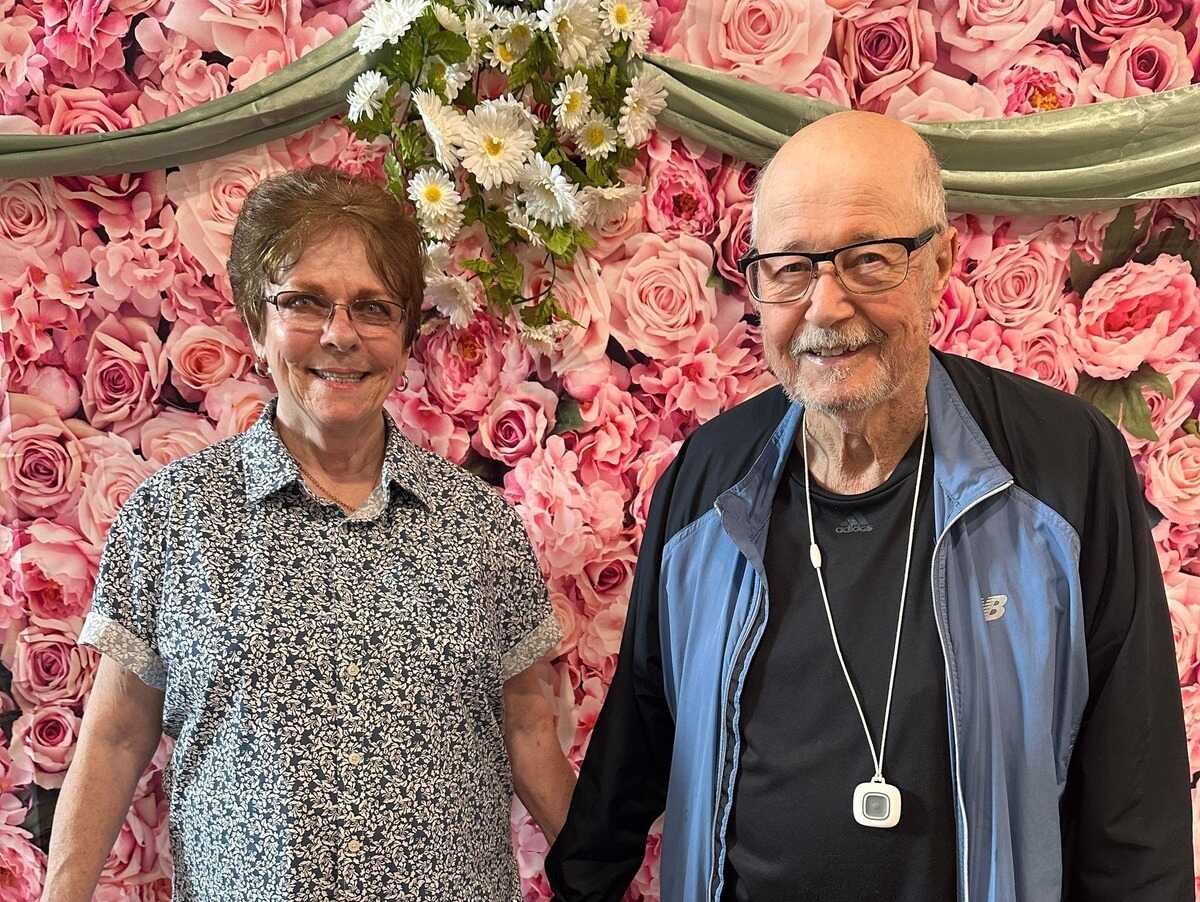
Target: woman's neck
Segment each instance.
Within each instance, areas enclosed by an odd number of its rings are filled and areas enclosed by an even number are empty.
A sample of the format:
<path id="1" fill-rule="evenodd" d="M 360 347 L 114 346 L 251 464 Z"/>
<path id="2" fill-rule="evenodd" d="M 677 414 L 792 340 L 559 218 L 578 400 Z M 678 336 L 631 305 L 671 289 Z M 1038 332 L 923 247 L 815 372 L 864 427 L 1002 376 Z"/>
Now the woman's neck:
<path id="1" fill-rule="evenodd" d="M 308 419 L 287 416 L 286 412 L 277 410 L 274 424 L 278 435 L 301 468 L 310 472 L 315 470 L 340 484 L 375 484 L 380 476 L 386 440 L 385 420 L 381 413 L 359 427 L 335 431 L 319 429 Z"/>

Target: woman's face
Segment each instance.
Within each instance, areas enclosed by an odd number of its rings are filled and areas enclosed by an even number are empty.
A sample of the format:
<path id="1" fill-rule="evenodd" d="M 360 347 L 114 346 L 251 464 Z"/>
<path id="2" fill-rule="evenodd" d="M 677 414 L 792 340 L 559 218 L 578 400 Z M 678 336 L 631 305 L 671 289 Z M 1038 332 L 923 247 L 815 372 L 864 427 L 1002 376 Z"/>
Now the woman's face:
<path id="1" fill-rule="evenodd" d="M 347 307 L 335 307 L 332 317 L 320 328 L 303 329 L 283 320 L 276 306 L 267 303 L 261 337 L 253 341 L 256 354 L 267 363 L 279 394 L 278 415 L 293 427 L 328 434 L 353 435 L 374 426 L 384 402 L 403 375 L 408 354 L 402 322 L 394 327 L 368 327 L 351 321 Z M 362 242 L 353 232 L 340 231 L 307 248 L 278 284 L 268 286 L 268 293 L 302 290 L 340 305 L 364 298 L 402 301 L 393 297 L 369 264 Z"/>

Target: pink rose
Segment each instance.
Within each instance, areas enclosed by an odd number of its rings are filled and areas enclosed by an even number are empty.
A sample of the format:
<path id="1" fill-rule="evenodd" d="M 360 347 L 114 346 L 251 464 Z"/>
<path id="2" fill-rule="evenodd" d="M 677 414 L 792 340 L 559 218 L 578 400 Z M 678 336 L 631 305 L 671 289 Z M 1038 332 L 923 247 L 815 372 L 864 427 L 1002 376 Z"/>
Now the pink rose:
<path id="1" fill-rule="evenodd" d="M 644 220 L 643 199 L 626 206 L 624 212 L 601 223 L 592 228 L 591 233 L 597 242 L 594 246 L 585 250 L 586 255 L 601 265 L 616 262 L 628 256 L 630 244 L 634 238 L 647 230 Z M 636 173 L 624 172 L 625 184 L 640 184 L 646 178 L 641 166 Z"/>
<path id="2" fill-rule="evenodd" d="M 1077 228 L 1077 239 L 1075 250 L 1085 260 L 1096 264 L 1101 260 L 1104 237 L 1119 211 L 1114 209 L 1085 214 L 1079 217 Z M 1135 209 L 1135 221 L 1140 223 L 1148 211 L 1148 206 L 1138 205 Z"/>
<path id="3" fill-rule="evenodd" d="M 1175 523 L 1164 518 L 1152 530 L 1164 571 L 1179 570 L 1192 575 L 1200 576 L 1200 521 L 1189 523 Z"/>
<path id="4" fill-rule="evenodd" d="M 26 627 L 17 637 L 12 672 L 12 687 L 14 696 L 22 709 L 32 709 L 42 705 L 61 705 L 80 711 L 91 688 L 99 658 L 95 652 L 77 644 L 77 636 L 66 622 L 44 620 Z"/>
<path id="5" fill-rule="evenodd" d="M 0 886 L 6 887 L 6 897 L 16 902 L 33 902 L 41 897 L 46 868 L 46 856 L 32 841 L 32 835 L 17 825 L 0 825 Z"/>
<path id="6" fill-rule="evenodd" d="M 164 867 L 170 859 L 167 824 L 168 804 L 159 792 L 149 792 L 136 797 L 133 801 L 103 868 L 102 875 L 103 879 L 127 884 L 140 885 L 164 876 Z"/>
<path id="7" fill-rule="evenodd" d="M 687 0 L 648 0 L 643 5 L 644 10 L 651 20 L 652 24 L 650 36 L 651 49 L 668 49 L 678 39 L 677 25 L 687 4 Z"/>
<path id="8" fill-rule="evenodd" d="M 1023 115 L 1074 106 L 1079 95 L 1079 81 L 1083 70 L 1077 60 L 1061 46 L 1039 41 L 1035 41 L 1020 50 L 1002 67 L 992 70 L 981 79 L 981 83 L 1001 100 L 1004 116 Z"/>
<path id="9" fill-rule="evenodd" d="M 669 242 L 653 234 L 638 237 L 635 251 L 630 258 L 606 270 L 604 274 L 613 302 L 611 329 L 613 336 L 628 350 L 637 350 L 656 360 L 670 361 L 686 348 L 702 325 L 713 322 L 723 334 L 740 316 L 740 311 L 723 312 L 719 321 L 716 292 L 708 283 L 714 262 L 713 248 L 687 233 Z"/>
<path id="10" fill-rule="evenodd" d="M 256 422 L 272 395 L 270 390 L 258 382 L 241 381 L 233 378 L 224 381 L 209 390 L 203 399 L 204 412 L 216 423 L 216 432 L 223 437 L 231 436 L 247 430 Z"/>
<path id="11" fill-rule="evenodd" d="M 602 480 L 586 484 L 580 479 L 578 455 L 568 450 L 562 436 L 550 436 L 543 447 L 536 449 L 532 455 L 519 461 L 504 477 L 504 497 L 516 508 L 525 524 L 545 574 L 576 574 L 584 562 L 599 554 L 622 529 L 624 521 L 624 499 L 621 492 Z"/>
<path id="12" fill-rule="evenodd" d="M 578 325 L 573 325 L 547 354 L 551 369 L 556 373 L 561 374 L 602 358 L 606 355 L 610 331 L 611 300 L 606 286 L 600 275 L 601 269 L 595 260 L 583 254 L 578 254 L 570 271 L 560 269 L 555 273 L 549 272 L 541 262 L 526 264 L 526 297 L 533 297 L 549 289 L 566 312 Z"/>
<path id="13" fill-rule="evenodd" d="M 0 277 L 7 281 L 15 280 L 30 265 L 39 263 L 45 256 L 53 256 L 68 247 L 79 244 L 80 229 L 70 216 L 64 214 L 57 204 L 51 180 L 7 180 L 0 194 Z"/>
<path id="14" fill-rule="evenodd" d="M 888 95 L 932 68 L 936 55 L 936 32 L 930 12 L 918 8 L 915 0 L 907 0 L 897 3 L 893 1 L 869 8 L 857 17 L 838 19 L 833 31 L 837 56 L 848 79 L 852 94 L 860 107 L 876 110 L 883 108 Z"/>
<path id="15" fill-rule="evenodd" d="M 930 343 L 939 350 L 948 350 L 954 339 L 955 334 L 962 330 L 968 331 L 985 317 L 978 305 L 974 292 L 969 285 L 957 276 L 952 276 L 943 295 L 940 305 L 933 313 L 930 326 L 931 330 Z"/>
<path id="16" fill-rule="evenodd" d="M 645 853 L 641 864 L 631 883 L 631 888 L 640 894 L 640 898 L 645 902 L 660 902 L 659 885 L 662 840 L 661 831 L 661 825 L 654 827 L 648 836 Z"/>
<path id="17" fill-rule="evenodd" d="M 1190 5 L 1187 0 L 1140 0 L 1133 2 L 1126 0 L 1066 0 L 1064 17 L 1061 23 L 1061 32 L 1073 32 L 1084 63 L 1101 62 L 1109 52 L 1112 44 L 1128 33 L 1144 27 L 1158 20 L 1173 28 L 1179 25 Z"/>
<path id="18" fill-rule="evenodd" d="M 998 97 L 983 84 L 971 84 L 937 71 L 928 70 L 894 90 L 888 98 L 884 111 L 887 115 L 909 122 L 957 121 L 988 118 L 999 118 L 1002 114 L 1002 105 Z"/>
<path id="19" fill-rule="evenodd" d="M 1058 316 L 1068 275 L 1068 261 L 1074 234 L 1073 228 L 1063 222 L 1054 222 L 1030 238 L 999 246 L 974 269 L 968 280 L 981 307 L 990 317 L 1007 328 L 1033 328 L 1050 321 Z"/>
<path id="20" fill-rule="evenodd" d="M 224 270 L 228 256 L 233 229 L 237 215 L 246 196 L 253 187 L 266 178 L 286 171 L 290 162 L 281 142 L 271 142 L 223 157 L 194 164 L 185 164 L 167 176 L 167 196 L 177 206 L 176 219 L 181 243 L 203 266 L 208 273 L 216 273 Z M 172 16 L 184 6 L 178 4 L 172 9 Z"/>
<path id="21" fill-rule="evenodd" d="M 1030 43 L 1060 15 L 1062 0 L 1047 2 L 1043 0 L 940 0 L 933 0 L 938 16 L 938 34 L 950 47 L 950 60 L 980 78 L 1003 66 L 1020 50 Z"/>
<path id="22" fill-rule="evenodd" d="M 603 704 L 607 682 L 603 680 L 600 675 L 589 673 L 582 679 L 575 706 L 572 710 L 575 722 L 575 732 L 569 753 L 569 760 L 573 763 L 581 762 L 586 753 L 592 732 Z"/>
<path id="23" fill-rule="evenodd" d="M 184 411 L 171 409 L 162 412 L 145 422 L 140 428 L 139 447 L 146 460 L 160 466 L 205 448 L 219 440 L 220 436 L 205 417 Z"/>
<path id="24" fill-rule="evenodd" d="M 478 316 L 462 329 L 456 329 L 445 323 L 418 338 L 414 352 L 416 357 L 425 364 L 425 386 L 430 398 L 458 422 L 468 427 L 474 424 L 502 387 L 510 386 L 525 380 L 532 368 L 531 356 L 514 332 L 488 316 Z"/>
<path id="25" fill-rule="evenodd" d="M 1200 577 L 1179 572 L 1165 574 L 1166 595 L 1171 618 L 1180 686 L 1195 683 L 1200 660 Z"/>
<path id="26" fill-rule="evenodd" d="M 224 328 L 202 325 L 193 325 L 177 322 L 166 340 L 165 351 L 173 367 L 171 380 L 185 400 L 194 402 L 202 400 L 206 392 L 228 379 L 239 379 L 251 367 L 251 354 L 246 345 Z"/>
<path id="27" fill-rule="evenodd" d="M 1017 373 L 1031 377 L 1062 391 L 1073 394 L 1077 388 L 1079 363 L 1078 357 L 1070 343 L 1060 319 L 1054 319 L 1042 325 L 1023 329 L 1022 357 L 1016 369 Z"/>
<path id="28" fill-rule="evenodd" d="M 9 749 L 4 745 L 0 743 L 0 794 L 8 795 L 30 784 L 33 779 L 33 772 L 32 767 L 26 764 L 20 764 L 14 760 Z"/>
<path id="29" fill-rule="evenodd" d="M 259 29 L 281 34 L 299 23 L 300 0 L 178 0 L 162 22 L 167 28 L 185 35 L 206 51 L 216 50 L 231 58 L 244 55 L 246 41 Z"/>
<path id="30" fill-rule="evenodd" d="M 610 683 L 615 670 L 617 653 L 619 649 L 627 611 L 627 599 L 625 603 L 613 604 L 599 611 L 588 621 L 577 646 L 577 652 L 581 662 L 599 674 L 604 683 Z"/>
<path id="31" fill-rule="evenodd" d="M 1131 97 L 1160 92 L 1190 84 L 1194 74 L 1193 64 L 1188 55 L 1188 48 L 1183 34 L 1156 20 L 1125 34 L 1112 45 L 1103 64 L 1096 63 L 1084 70 L 1080 80 L 1080 92 L 1099 101 Z"/>
<path id="32" fill-rule="evenodd" d="M 675 459 L 682 442 L 669 440 L 663 436 L 656 436 L 649 446 L 645 448 L 639 457 L 636 466 L 634 499 L 630 507 L 636 526 L 636 530 L 639 535 L 644 530 L 654 489 L 660 477 Z"/>
<path id="33" fill-rule="evenodd" d="M 692 63 L 732 74 L 774 88 L 801 82 L 814 70 L 829 42 L 833 26 L 833 10 L 821 0 L 733 0 L 725 4 L 711 0 L 689 0 L 676 29 L 682 41 L 671 51 Z"/>
<path id="34" fill-rule="evenodd" d="M 1068 330 L 1086 372 L 1101 379 L 1119 379 L 1135 371 L 1144 362 L 1161 367 L 1170 365 L 1195 346 L 1197 338 L 1191 335 L 1200 323 L 1200 293 L 1188 263 L 1180 257 L 1162 254 L 1151 265 L 1131 261 L 1102 275 L 1080 300 L 1068 300 L 1064 308 Z"/>
<path id="35" fill-rule="evenodd" d="M 138 317 L 121 317 L 111 314 L 95 329 L 88 347 L 82 397 L 84 409 L 90 423 L 97 428 L 114 427 L 119 434 L 126 436 L 158 410 L 157 400 L 167 375 L 167 359 L 152 322 Z"/>
<path id="36" fill-rule="evenodd" d="M 345 20 L 321 11 L 302 25 L 291 29 L 286 35 L 266 30 L 255 31 L 246 38 L 241 54 L 235 57 L 229 65 L 229 73 L 233 78 L 234 90 L 241 90 L 294 62 L 306 53 L 324 43 L 347 27 Z"/>
<path id="37" fill-rule="evenodd" d="M 528 457 L 554 427 L 558 397 L 537 382 L 524 382 L 506 389 L 496 396 L 479 421 L 478 430 L 471 439 L 476 452 L 513 467 L 519 459 Z"/>
<path id="38" fill-rule="evenodd" d="M 124 502 L 137 486 L 156 471 L 157 467 L 135 454 L 129 442 L 113 433 L 104 434 L 83 440 L 88 456 L 84 479 L 84 488 L 79 501 L 78 516 L 81 532 L 97 547 L 102 547 L 111 525 Z"/>
<path id="39" fill-rule="evenodd" d="M 644 200 L 646 225 L 664 238 L 672 238 L 684 233 L 706 240 L 714 231 L 715 204 L 707 177 L 696 161 L 677 141 L 666 159 L 652 161 L 649 170 L 649 183 Z"/>
<path id="40" fill-rule="evenodd" d="M 470 449 L 470 438 L 466 430 L 430 401 L 425 385 L 424 371 L 419 363 L 409 358 L 406 373 L 408 384 L 406 390 L 393 392 L 385 404 L 400 430 L 410 441 L 455 463 L 462 464 Z"/>
<path id="41" fill-rule="evenodd" d="M 171 285 L 168 289 L 160 311 L 163 318 L 173 322 L 177 320 L 192 324 L 211 324 L 222 320 L 226 314 L 235 312 L 227 277 L 219 274 L 209 275 L 201 264 L 184 248 L 180 247 L 175 276 Z"/>
<path id="42" fill-rule="evenodd" d="M 572 596 L 552 585 L 549 591 L 551 604 L 557 621 L 561 629 L 562 637 L 555 651 L 556 656 L 564 655 L 575 648 L 586 620 L 582 610 L 582 603 L 576 603 Z"/>
<path id="43" fill-rule="evenodd" d="M 803 82 L 795 85 L 787 85 L 782 88 L 784 92 L 827 101 L 841 107 L 850 108 L 853 104 L 850 85 L 847 77 L 838 61 L 831 57 L 822 56 L 814 70 Z"/>
<path id="44" fill-rule="evenodd" d="M 300 166 L 312 163 L 331 166 L 350 175 L 359 176 L 380 180 L 384 179 L 383 165 L 386 149 L 375 143 L 356 138 L 343 122 L 333 119 L 329 119 L 317 125 L 284 139 L 293 165 Z"/>
<path id="45" fill-rule="evenodd" d="M 1169 520 L 1184 524 L 1200 519 L 1200 436 L 1184 432 L 1176 435 L 1150 452 L 1145 463 L 1146 498 Z"/>
<path id="46" fill-rule="evenodd" d="M 624 609 L 628 604 L 637 557 L 632 537 L 625 535 L 601 556 L 584 563 L 581 574 L 575 578 L 575 586 L 583 602 L 583 612 L 589 618 L 594 618 L 598 613 L 615 606 Z"/>
<path id="47" fill-rule="evenodd" d="M 717 253 L 716 266 L 718 273 L 730 284 L 745 292 L 746 286 L 744 277 L 737 268 L 737 261 L 748 253 L 751 247 L 751 229 L 752 207 L 749 202 L 738 206 L 727 208 L 719 223 L 716 238 Z M 746 298 L 749 303 L 748 293 Z"/>
<path id="48" fill-rule="evenodd" d="M 0 496 L 13 504 L 18 512 L 31 517 L 43 516 L 52 517 L 69 514 L 75 510 L 82 487 L 83 468 L 87 454 L 79 439 L 98 432 L 79 420 L 61 421 L 52 406 L 26 395 L 9 394 L 9 416 L 0 418 Z"/>
<path id="49" fill-rule="evenodd" d="M 1181 695 L 1188 749 L 1189 763 L 1189 772 L 1193 774 L 1200 770 L 1200 685 L 1193 684 L 1181 687 Z"/>
<path id="50" fill-rule="evenodd" d="M 75 380 L 62 368 L 51 366 L 31 366 L 27 371 L 20 387 L 26 393 L 54 407 L 56 414 L 62 419 L 67 419 L 79 411 L 81 397 L 79 387 Z"/>
<path id="51" fill-rule="evenodd" d="M 12 746 L 14 760 L 32 764 L 34 771 L 34 782 L 44 789 L 57 789 L 61 787 L 73 757 L 80 724 L 80 717 L 68 707 L 57 705 L 48 705 L 23 713 L 14 724 Z"/>
<path id="52" fill-rule="evenodd" d="M 963 329 L 953 335 L 947 348 L 950 352 L 966 356 L 985 364 L 1014 373 L 1024 355 L 1024 337 L 1021 330 L 1004 328 L 991 319 L 983 319 L 968 330 Z"/>
<path id="53" fill-rule="evenodd" d="M 127 129 L 143 124 L 142 118 L 134 103 L 137 91 L 105 92 L 96 87 L 73 88 L 62 84 L 48 85 L 46 94 L 39 98 L 38 109 L 44 132 L 51 134 L 77 134 L 100 133 Z"/>
<path id="54" fill-rule="evenodd" d="M 47 31 L 42 47 L 53 63 L 59 61 L 69 70 L 81 71 L 96 70 L 117 70 L 124 66 L 124 50 L 121 40 L 128 30 L 129 20 L 124 14 L 110 8 L 108 0 L 44 0 L 44 19 Z M 56 74 L 60 77 L 65 74 L 60 68 Z"/>
<path id="55" fill-rule="evenodd" d="M 17 570 L 19 587 L 26 597 L 32 614 L 40 620 L 61 621 L 84 616 L 90 606 L 99 554 L 99 549 L 71 527 L 37 518 L 22 529 L 23 537 L 13 558 Z"/>
<path id="56" fill-rule="evenodd" d="M 1173 397 L 1169 399 L 1158 391 L 1144 388 L 1143 394 L 1150 412 L 1151 425 L 1159 438 L 1158 444 L 1166 442 L 1187 420 L 1195 415 L 1197 401 L 1192 395 L 1200 386 L 1200 362 L 1186 360 L 1166 369 L 1163 373 L 1171 383 Z M 1129 435 L 1126 431 L 1125 437 L 1132 453 L 1136 455 L 1147 451 L 1153 445 L 1150 441 Z"/>
<path id="57" fill-rule="evenodd" d="M 753 200 L 754 189 L 759 173 L 759 168 L 726 156 L 712 180 L 714 197 L 718 206 L 718 215 L 723 217 L 730 208 L 739 208 Z"/>

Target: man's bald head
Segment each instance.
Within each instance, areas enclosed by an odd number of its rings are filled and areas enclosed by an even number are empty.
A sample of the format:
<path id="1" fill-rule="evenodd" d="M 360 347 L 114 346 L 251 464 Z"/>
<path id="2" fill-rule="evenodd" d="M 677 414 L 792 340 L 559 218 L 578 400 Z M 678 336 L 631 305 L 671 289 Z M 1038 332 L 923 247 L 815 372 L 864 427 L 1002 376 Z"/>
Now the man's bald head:
<path id="1" fill-rule="evenodd" d="M 761 170 L 755 189 L 751 228 L 751 240 L 757 248 L 765 197 L 772 194 L 776 203 L 786 203 L 790 190 L 781 193 L 773 192 L 772 185 L 783 170 L 789 172 L 788 189 L 794 185 L 796 177 L 816 188 L 848 173 L 889 186 L 893 194 L 904 190 L 918 217 L 927 225 L 946 226 L 945 197 L 939 164 L 930 145 L 910 126 L 889 117 L 862 111 L 846 111 L 827 116 L 796 132 Z"/>

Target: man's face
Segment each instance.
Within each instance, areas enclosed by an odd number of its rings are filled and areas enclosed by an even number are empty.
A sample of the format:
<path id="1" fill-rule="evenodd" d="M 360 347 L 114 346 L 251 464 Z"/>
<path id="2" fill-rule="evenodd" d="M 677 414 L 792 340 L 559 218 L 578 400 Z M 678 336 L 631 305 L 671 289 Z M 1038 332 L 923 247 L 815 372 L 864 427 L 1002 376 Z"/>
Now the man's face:
<path id="1" fill-rule="evenodd" d="M 759 304 L 765 353 L 769 366 L 790 397 L 813 409 L 831 413 L 866 411 L 891 397 L 907 382 L 925 373 L 930 319 L 944 289 L 957 238 L 949 228 L 910 255 L 908 275 L 900 285 L 875 294 L 857 294 L 840 285 L 829 262 L 820 265 L 816 279 L 805 298 L 787 304 Z M 904 176 L 888 181 L 856 174 L 848 168 L 820 174 L 782 162 L 773 169 L 760 208 L 756 249 L 763 253 L 786 250 L 818 253 L 872 238 L 913 237 L 935 224 L 920 214 L 915 192 L 902 190 L 911 180 Z"/>

